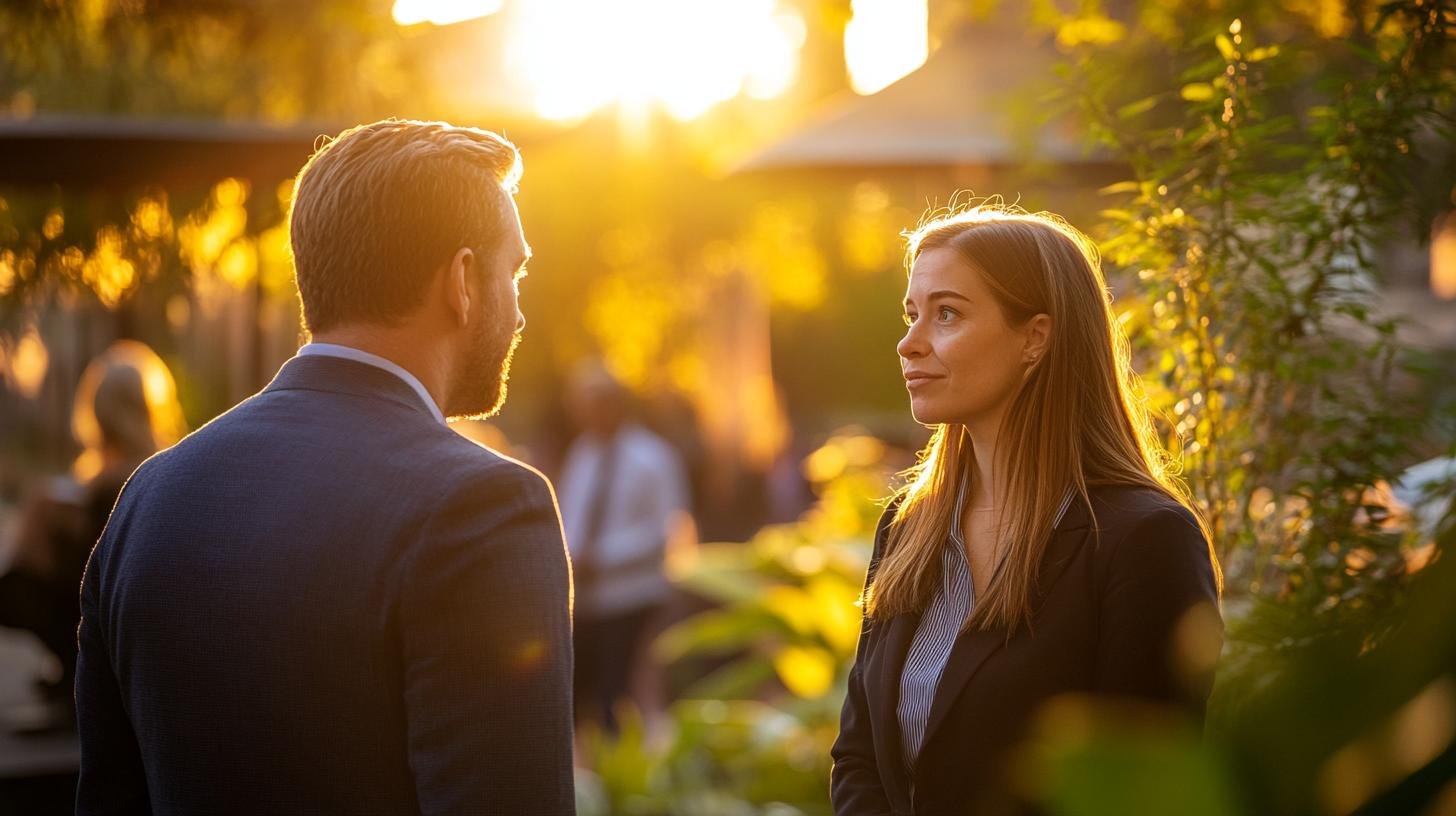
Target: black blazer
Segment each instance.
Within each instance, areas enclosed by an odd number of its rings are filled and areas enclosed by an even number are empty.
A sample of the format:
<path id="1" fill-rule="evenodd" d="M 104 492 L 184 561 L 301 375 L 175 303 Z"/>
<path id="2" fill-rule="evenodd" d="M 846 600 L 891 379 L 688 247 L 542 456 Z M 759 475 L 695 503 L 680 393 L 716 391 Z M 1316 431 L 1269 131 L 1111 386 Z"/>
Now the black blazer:
<path id="1" fill-rule="evenodd" d="M 1031 630 L 971 632 L 958 637 L 939 682 L 913 779 L 903 766 L 897 708 L 903 664 L 920 615 L 902 614 L 883 622 L 866 620 L 849 680 L 839 736 L 833 747 L 832 800 L 838 816 L 931 816 L 1010 812 L 1018 810 L 1007 783 L 1005 762 L 1040 705 L 1054 695 L 1070 692 L 1131 697 L 1180 705 L 1201 717 L 1208 690 L 1208 677 L 1189 685 L 1173 665 L 1172 634 L 1181 616 L 1196 604 L 1217 605 L 1217 592 L 1207 544 L 1190 512 L 1165 496 L 1147 488 L 1099 487 L 1089 490 L 1097 524 L 1082 501 L 1075 498 L 1051 538 L 1042 562 Z M 880 520 L 867 579 L 871 581 L 883 552 L 891 507 Z"/>
<path id="2" fill-rule="evenodd" d="M 415 391 L 387 371 L 338 357 L 300 357 L 287 362 L 270 386 L 140 467 L 126 486 L 84 573 L 77 690 L 81 753 L 77 813 L 285 814 L 559 814 L 573 812 L 569 576 L 559 519 L 549 485 L 539 473 L 464 439 L 436 421 Z"/>

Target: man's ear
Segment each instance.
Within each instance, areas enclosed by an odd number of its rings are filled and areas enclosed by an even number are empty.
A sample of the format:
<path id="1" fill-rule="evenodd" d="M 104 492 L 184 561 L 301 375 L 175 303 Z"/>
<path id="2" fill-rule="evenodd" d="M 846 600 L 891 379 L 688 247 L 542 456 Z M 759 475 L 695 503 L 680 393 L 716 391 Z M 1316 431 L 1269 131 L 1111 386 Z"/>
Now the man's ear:
<path id="1" fill-rule="evenodd" d="M 1025 327 L 1026 344 L 1023 353 L 1023 364 L 1033 364 L 1039 361 L 1049 347 L 1053 321 L 1051 317 L 1043 312 L 1030 318 Z"/>
<path id="2" fill-rule="evenodd" d="M 444 272 L 443 291 L 445 299 L 445 305 L 459 327 L 464 327 L 468 320 L 473 294 L 471 282 L 474 278 L 476 259 L 472 249 L 462 247 L 454 254 Z"/>

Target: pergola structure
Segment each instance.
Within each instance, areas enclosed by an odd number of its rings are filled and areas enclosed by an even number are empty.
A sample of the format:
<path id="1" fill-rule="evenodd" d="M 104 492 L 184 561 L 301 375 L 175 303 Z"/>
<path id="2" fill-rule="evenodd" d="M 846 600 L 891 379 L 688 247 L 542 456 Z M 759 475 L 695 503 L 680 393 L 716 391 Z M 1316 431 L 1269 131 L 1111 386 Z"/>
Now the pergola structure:
<path id="1" fill-rule="evenodd" d="M 344 126 L 330 123 L 279 125 L 251 122 L 174 119 L 158 120 L 108 117 L 42 115 L 24 119 L 0 119 L 0 184 L 26 186 L 62 185 L 101 190 L 126 190 L 142 184 L 157 184 L 165 187 L 205 185 L 225 176 L 276 182 L 296 174 L 321 137 L 338 133 Z"/>

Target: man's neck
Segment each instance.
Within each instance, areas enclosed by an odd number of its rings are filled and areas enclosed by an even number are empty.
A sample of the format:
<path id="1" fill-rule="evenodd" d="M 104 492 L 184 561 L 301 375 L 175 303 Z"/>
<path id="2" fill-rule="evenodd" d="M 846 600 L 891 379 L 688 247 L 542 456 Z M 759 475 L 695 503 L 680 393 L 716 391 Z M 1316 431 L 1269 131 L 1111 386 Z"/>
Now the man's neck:
<path id="1" fill-rule="evenodd" d="M 312 342 L 345 346 L 383 358 L 401 367 L 419 380 L 437 406 L 444 410 L 449 374 L 448 357 L 437 343 L 423 341 L 415 332 L 378 327 L 345 326 L 314 333 Z"/>

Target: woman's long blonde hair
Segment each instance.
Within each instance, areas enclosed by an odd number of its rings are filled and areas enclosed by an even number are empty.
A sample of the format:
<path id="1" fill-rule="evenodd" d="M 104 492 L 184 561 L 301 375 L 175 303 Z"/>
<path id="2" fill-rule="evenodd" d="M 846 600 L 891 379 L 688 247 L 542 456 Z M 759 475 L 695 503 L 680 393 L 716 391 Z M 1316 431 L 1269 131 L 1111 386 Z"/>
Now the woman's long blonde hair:
<path id="1" fill-rule="evenodd" d="M 935 218 L 907 233 L 906 273 L 923 250 L 950 248 L 983 277 L 1010 325 L 1020 326 L 1039 313 L 1053 318 L 1048 348 L 1028 372 L 1003 418 L 994 455 L 998 471 L 1006 474 L 1006 495 L 998 514 L 1005 559 L 965 623 L 964 629 L 1013 629 L 1032 617 L 1031 601 L 1041 559 L 1050 538 L 1057 510 L 1069 486 L 1090 511 L 1089 485 L 1135 485 L 1158 490 L 1194 512 L 1207 536 L 1207 528 L 1155 434 L 1130 364 L 1130 346 L 1115 317 L 1094 243 L 1059 217 L 986 203 Z M 951 527 L 959 481 L 969 478 L 973 444 L 963 424 L 937 425 L 917 465 L 908 470 L 882 559 L 865 600 L 867 612 L 877 619 L 926 608 L 940 575 L 940 554 Z"/>

